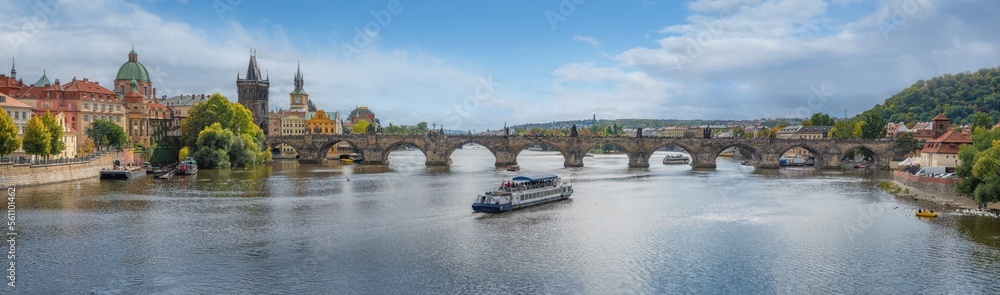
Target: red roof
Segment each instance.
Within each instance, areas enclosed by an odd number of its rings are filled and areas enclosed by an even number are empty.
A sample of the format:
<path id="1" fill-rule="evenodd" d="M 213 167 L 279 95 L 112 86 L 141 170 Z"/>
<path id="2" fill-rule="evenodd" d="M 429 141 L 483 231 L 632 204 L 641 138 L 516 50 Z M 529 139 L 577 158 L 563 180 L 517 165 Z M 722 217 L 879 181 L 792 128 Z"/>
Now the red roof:
<path id="1" fill-rule="evenodd" d="M 145 97 L 142 94 L 135 90 L 130 90 L 125 96 L 125 101 L 129 103 L 142 103 Z"/>
<path id="2" fill-rule="evenodd" d="M 939 114 L 931 120 L 934 121 L 945 120 L 945 121 L 949 120 L 948 118 L 943 115 L 943 113 Z"/>
<path id="3" fill-rule="evenodd" d="M 972 144 L 971 136 L 965 133 L 957 132 L 953 130 L 949 130 L 938 138 L 927 141 L 924 147 L 921 151 L 922 153 L 943 154 L 957 154 L 961 145 L 966 144 Z"/>
<path id="4" fill-rule="evenodd" d="M 4 97 L 3 101 L 0 101 L 0 107 L 8 108 L 9 107 L 30 108 L 32 107 L 28 105 L 23 102 L 22 102 L 11 97 L 0 93 L 0 97 Z"/>
<path id="5" fill-rule="evenodd" d="M 26 85 L 16 80 L 12 77 L 4 75 L 0 75 L 0 94 L 14 95 L 12 94 L 18 90 Z"/>

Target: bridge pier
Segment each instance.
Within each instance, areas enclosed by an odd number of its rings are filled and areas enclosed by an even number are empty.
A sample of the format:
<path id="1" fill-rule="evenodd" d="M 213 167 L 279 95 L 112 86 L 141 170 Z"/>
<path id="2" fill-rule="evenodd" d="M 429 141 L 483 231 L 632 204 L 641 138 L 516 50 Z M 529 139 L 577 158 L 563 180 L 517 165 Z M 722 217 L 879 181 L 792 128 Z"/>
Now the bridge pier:
<path id="1" fill-rule="evenodd" d="M 325 153 L 321 153 L 318 148 L 310 147 L 301 147 L 297 150 L 299 158 L 297 162 L 305 164 L 318 164 L 325 160 Z"/>
<path id="2" fill-rule="evenodd" d="M 717 168 L 716 161 L 717 153 L 713 151 L 707 151 L 699 153 L 689 152 L 692 156 L 691 164 L 692 168 L 705 169 L 713 169 Z"/>
<path id="3" fill-rule="evenodd" d="M 425 161 L 426 166 L 447 166 L 451 164 L 451 161 L 449 155 L 449 151 L 445 150 L 429 150 L 425 151 L 426 163 Z"/>
<path id="4" fill-rule="evenodd" d="M 565 159 L 564 163 L 564 167 L 583 167 L 583 157 L 585 156 L 585 152 L 582 152 L 578 150 L 568 150 L 562 153 Z"/>
<path id="5" fill-rule="evenodd" d="M 362 148 L 362 153 L 363 161 L 359 164 L 366 165 L 388 165 L 387 153 L 384 154 L 382 150 L 377 148 Z"/>
<path id="6" fill-rule="evenodd" d="M 513 165 L 517 165 L 516 157 L 519 151 L 503 150 L 495 150 L 494 155 L 496 160 L 495 165 L 497 167 L 504 167 Z"/>
<path id="7" fill-rule="evenodd" d="M 817 167 L 823 169 L 841 169 L 840 164 L 841 157 L 842 153 L 835 149 L 832 149 L 823 153 L 824 163 L 817 163 Z"/>
<path id="8" fill-rule="evenodd" d="M 760 153 L 760 162 L 756 164 L 755 168 L 768 169 L 780 169 L 780 159 L 781 155 L 776 153 Z"/>
<path id="9" fill-rule="evenodd" d="M 649 158 L 645 152 L 636 152 L 634 153 L 628 153 L 629 163 L 629 168 L 649 168 L 650 164 L 649 163 Z"/>

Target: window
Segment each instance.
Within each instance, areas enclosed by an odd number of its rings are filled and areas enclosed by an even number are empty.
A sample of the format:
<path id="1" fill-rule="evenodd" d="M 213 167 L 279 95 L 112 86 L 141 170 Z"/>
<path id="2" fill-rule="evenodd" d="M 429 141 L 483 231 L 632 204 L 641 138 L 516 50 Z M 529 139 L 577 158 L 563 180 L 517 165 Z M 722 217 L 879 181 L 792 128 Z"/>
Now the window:
<path id="1" fill-rule="evenodd" d="M 89 103 L 84 102 L 86 103 L 83 104 L 83 108 L 85 109 L 89 109 Z"/>
<path id="2" fill-rule="evenodd" d="M 121 111 L 121 105 L 117 105 L 117 111 Z"/>
<path id="3" fill-rule="evenodd" d="M 20 119 L 18 114 L 20 113 L 16 112 L 14 114 L 14 119 L 16 120 Z"/>
<path id="4" fill-rule="evenodd" d="M 89 121 L 89 115 L 84 114 L 86 115 L 84 115 L 84 120 L 85 122 Z"/>

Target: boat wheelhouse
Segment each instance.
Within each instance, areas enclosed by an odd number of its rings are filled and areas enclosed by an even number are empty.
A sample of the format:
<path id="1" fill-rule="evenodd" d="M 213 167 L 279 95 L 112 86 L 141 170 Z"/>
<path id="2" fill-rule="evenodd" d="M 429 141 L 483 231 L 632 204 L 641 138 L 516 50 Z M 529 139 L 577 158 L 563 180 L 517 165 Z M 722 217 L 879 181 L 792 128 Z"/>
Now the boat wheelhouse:
<path id="1" fill-rule="evenodd" d="M 667 154 L 663 160 L 663 164 L 689 164 L 690 162 L 690 158 L 685 154 Z"/>
<path id="2" fill-rule="evenodd" d="M 572 185 L 564 184 L 560 178 L 552 173 L 527 176 L 518 176 L 508 181 L 504 181 L 497 189 L 478 196 L 472 205 L 473 211 L 496 213 L 509 211 L 566 199 L 573 193 Z"/>

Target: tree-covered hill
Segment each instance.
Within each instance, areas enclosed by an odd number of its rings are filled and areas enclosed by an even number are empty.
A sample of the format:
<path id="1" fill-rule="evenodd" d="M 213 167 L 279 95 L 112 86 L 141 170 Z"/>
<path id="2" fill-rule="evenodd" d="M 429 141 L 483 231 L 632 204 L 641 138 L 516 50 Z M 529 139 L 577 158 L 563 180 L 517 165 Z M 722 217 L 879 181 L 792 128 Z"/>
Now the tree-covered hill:
<path id="1" fill-rule="evenodd" d="M 967 72 L 955 74 L 948 74 L 927 80 L 921 80 L 889 98 L 882 104 L 877 105 L 872 109 L 863 113 L 874 112 L 892 122 L 924 122 L 928 121 L 941 112 L 954 123 L 961 124 L 968 124 L 972 121 L 972 117 L 977 111 L 987 113 L 995 120 L 1000 117 L 1000 88 L 1000 68 L 985 68 L 974 72 Z"/>

